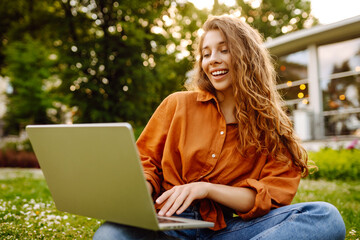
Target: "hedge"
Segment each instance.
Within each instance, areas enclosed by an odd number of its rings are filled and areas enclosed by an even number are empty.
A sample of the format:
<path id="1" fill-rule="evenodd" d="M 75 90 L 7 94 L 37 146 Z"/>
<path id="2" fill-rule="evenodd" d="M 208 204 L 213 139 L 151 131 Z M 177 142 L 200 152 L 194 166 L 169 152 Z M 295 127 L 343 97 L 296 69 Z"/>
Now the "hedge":
<path id="1" fill-rule="evenodd" d="M 0 151 L 0 167 L 9 167 L 30 168 L 39 168 L 39 164 L 37 159 L 34 153 L 31 145 L 29 140 L 27 139 L 23 141 L 15 141 L 7 142 Z"/>
<path id="2" fill-rule="evenodd" d="M 33 152 L 24 151 L 4 150 L 6 151 L 0 150 L 0 167 L 7 167 L 28 168 L 39 168 L 38 160 Z"/>
<path id="3" fill-rule="evenodd" d="M 309 159 L 315 162 L 315 163 L 319 170 L 314 173 L 309 175 L 309 179 L 319 179 L 336 180 L 360 180 L 360 149 L 342 149 L 336 150 L 329 148 L 325 148 L 315 152 L 309 152 Z"/>

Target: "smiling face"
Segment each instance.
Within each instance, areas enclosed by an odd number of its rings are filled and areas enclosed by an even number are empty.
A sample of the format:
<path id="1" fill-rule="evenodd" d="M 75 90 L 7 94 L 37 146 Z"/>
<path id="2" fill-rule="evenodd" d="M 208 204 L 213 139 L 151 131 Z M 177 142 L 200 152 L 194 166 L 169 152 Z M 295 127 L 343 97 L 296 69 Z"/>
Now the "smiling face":
<path id="1" fill-rule="evenodd" d="M 231 62 L 231 57 L 226 40 L 222 33 L 218 30 L 209 30 L 206 34 L 203 40 L 201 52 L 202 58 L 201 67 L 216 90 L 217 92 L 221 92 L 225 94 L 227 92 L 232 93 L 232 86 L 231 69 L 232 71 Z"/>

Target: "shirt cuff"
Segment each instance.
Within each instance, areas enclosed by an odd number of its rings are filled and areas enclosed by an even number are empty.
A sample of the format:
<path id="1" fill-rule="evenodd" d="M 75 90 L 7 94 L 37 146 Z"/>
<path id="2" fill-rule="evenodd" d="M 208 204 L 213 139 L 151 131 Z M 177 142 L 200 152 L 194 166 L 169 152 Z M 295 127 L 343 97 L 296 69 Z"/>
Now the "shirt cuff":
<path id="1" fill-rule="evenodd" d="M 148 182 L 152 185 L 153 189 L 152 196 L 155 198 L 159 195 L 160 191 L 160 185 L 159 181 L 155 180 L 158 178 L 155 176 L 153 176 L 153 174 L 145 172 L 145 177 Z"/>
<path id="2" fill-rule="evenodd" d="M 268 193 L 266 186 L 262 183 L 257 180 L 253 179 L 247 179 L 244 181 L 238 186 L 236 187 L 241 187 L 250 188 L 256 191 L 255 202 L 254 207 L 246 213 L 237 212 L 237 213 L 242 219 L 247 220 L 262 216 L 266 214 L 270 211 L 272 205 L 271 204 L 271 198 Z"/>

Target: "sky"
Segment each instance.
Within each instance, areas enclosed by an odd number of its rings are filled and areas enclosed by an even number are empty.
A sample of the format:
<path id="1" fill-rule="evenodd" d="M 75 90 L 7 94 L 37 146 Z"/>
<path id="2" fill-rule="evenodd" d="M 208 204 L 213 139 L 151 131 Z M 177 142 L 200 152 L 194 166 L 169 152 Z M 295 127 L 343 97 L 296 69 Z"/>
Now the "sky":
<path id="1" fill-rule="evenodd" d="M 360 0 L 311 0 L 312 10 L 313 15 L 319 19 L 320 23 L 326 24 L 339 21 L 348 18 L 355 16 L 360 15 Z"/>
<path id="2" fill-rule="evenodd" d="M 348 18 L 358 15 L 360 15 L 360 0 L 311 0 L 312 9 L 312 13 L 315 17 L 319 19 L 320 24 L 327 24 L 339 21 Z M 213 0 L 189 0 L 192 2 L 199 8 L 211 8 L 213 4 Z M 230 5 L 234 4 L 235 0 L 219 0 L 220 3 L 225 3 Z M 244 0 L 247 1 L 254 2 L 255 5 L 260 0 Z"/>

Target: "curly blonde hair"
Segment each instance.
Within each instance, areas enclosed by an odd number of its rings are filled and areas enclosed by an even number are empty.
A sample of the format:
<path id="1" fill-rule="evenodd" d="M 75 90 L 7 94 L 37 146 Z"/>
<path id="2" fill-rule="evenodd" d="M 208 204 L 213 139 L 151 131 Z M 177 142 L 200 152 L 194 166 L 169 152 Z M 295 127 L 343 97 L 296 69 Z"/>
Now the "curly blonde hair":
<path id="1" fill-rule="evenodd" d="M 300 142 L 293 129 L 291 121 L 283 109 L 283 101 L 276 88 L 276 74 L 272 60 L 267 50 L 263 45 L 263 40 L 261 35 L 246 23 L 234 17 L 224 15 L 210 17 L 203 25 L 204 34 L 200 37 L 197 51 L 198 59 L 195 64 L 195 72 L 193 82 L 198 89 L 210 92 L 216 96 L 216 91 L 201 66 L 203 57 L 201 51 L 204 38 L 207 32 L 211 30 L 217 30 L 221 32 L 226 40 L 232 60 L 232 85 L 234 94 L 236 101 L 236 105 L 234 114 L 239 126 L 238 143 L 238 148 L 242 154 L 253 152 L 248 150 L 256 148 L 256 154 L 266 151 L 272 156 L 281 161 L 289 161 L 289 156 L 295 165 L 301 170 L 303 176 L 307 176 L 309 172 L 307 164 L 308 160 L 308 156 L 306 150 L 301 146 Z"/>

